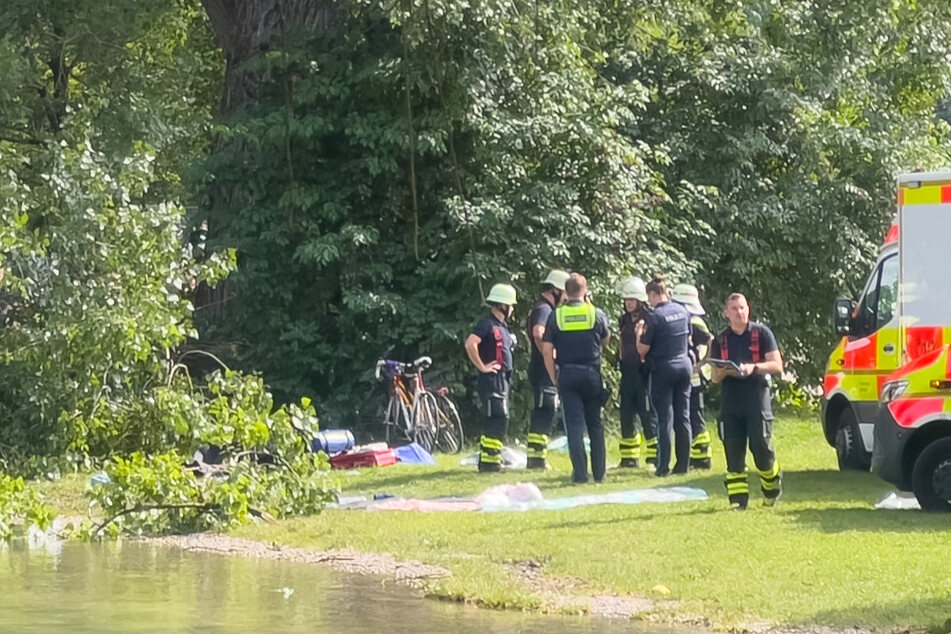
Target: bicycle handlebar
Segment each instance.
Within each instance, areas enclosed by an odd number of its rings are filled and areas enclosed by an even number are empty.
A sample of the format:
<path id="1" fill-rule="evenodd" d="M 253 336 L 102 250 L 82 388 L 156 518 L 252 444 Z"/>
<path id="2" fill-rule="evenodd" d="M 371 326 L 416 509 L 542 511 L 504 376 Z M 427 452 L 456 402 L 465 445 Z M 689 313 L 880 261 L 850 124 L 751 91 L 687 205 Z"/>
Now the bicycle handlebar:
<path id="1" fill-rule="evenodd" d="M 375 372 L 375 377 L 378 381 L 385 372 L 389 376 L 393 376 L 396 374 L 411 374 L 424 371 L 432 366 L 432 359 L 428 356 L 423 356 L 418 358 L 410 364 L 387 359 L 381 359 L 377 361 Z"/>

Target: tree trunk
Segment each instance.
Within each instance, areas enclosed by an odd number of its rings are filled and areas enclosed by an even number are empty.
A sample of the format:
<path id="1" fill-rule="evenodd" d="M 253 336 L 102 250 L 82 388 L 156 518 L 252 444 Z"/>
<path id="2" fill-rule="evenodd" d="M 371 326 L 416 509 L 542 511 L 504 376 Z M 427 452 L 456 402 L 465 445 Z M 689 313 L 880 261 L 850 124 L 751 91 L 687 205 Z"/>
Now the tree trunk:
<path id="1" fill-rule="evenodd" d="M 324 32 L 340 23 L 341 14 L 335 0 L 201 0 L 226 61 L 224 84 L 220 105 L 220 113 L 225 119 L 246 104 L 253 104 L 270 82 L 282 80 L 273 77 L 265 70 L 249 68 L 248 62 L 257 56 L 279 47 L 282 39 L 289 37 L 302 38 Z M 208 222 L 208 237 L 215 246 L 233 246 L 233 236 L 228 236 L 219 219 L 228 218 L 245 204 L 248 194 L 243 184 L 214 179 L 209 186 L 207 207 L 202 218 Z M 230 312 L 241 305 L 240 290 L 230 280 L 225 280 L 212 289 L 203 284 L 196 294 L 195 305 L 201 309 L 202 324 L 228 324 Z M 215 142 L 211 153 L 223 158 L 225 165 L 253 164 L 259 157 L 249 152 L 246 141 L 239 136 L 227 136 Z M 224 341 L 205 341 L 203 347 L 209 345 L 214 352 L 229 360 L 235 359 L 235 349 Z M 293 181 L 293 169 L 288 155 L 288 171 Z"/>
<path id="2" fill-rule="evenodd" d="M 338 20 L 338 10 L 334 0 L 201 0 L 210 20 L 218 42 L 224 53 L 226 61 L 226 72 L 220 112 L 227 114 L 237 109 L 246 101 L 254 98 L 258 87 L 266 79 L 246 70 L 245 63 L 259 53 L 267 51 L 275 40 L 293 33 L 317 33 L 327 30 Z"/>

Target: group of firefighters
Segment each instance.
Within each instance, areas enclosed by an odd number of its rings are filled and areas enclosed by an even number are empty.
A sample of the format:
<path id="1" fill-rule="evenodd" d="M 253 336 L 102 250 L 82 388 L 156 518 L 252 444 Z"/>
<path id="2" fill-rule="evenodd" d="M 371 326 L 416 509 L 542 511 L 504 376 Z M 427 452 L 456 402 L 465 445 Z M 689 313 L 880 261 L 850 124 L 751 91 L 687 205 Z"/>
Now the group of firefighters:
<path id="1" fill-rule="evenodd" d="M 660 477 L 711 467 L 711 436 L 704 421 L 703 390 L 708 380 L 723 384 L 718 430 L 726 455 L 726 486 L 732 508 L 746 510 L 750 494 L 746 462 L 747 446 L 752 454 L 766 506 L 773 506 L 781 493 L 781 472 L 772 446 L 771 375 L 782 373 L 782 359 L 773 334 L 764 324 L 750 321 L 747 299 L 737 292 L 727 297 L 724 314 L 730 325 L 716 337 L 710 333 L 696 287 L 681 283 L 670 289 L 661 277 L 646 283 L 638 277 L 626 277 L 617 288 L 624 307 L 618 326 L 617 358 L 620 369 L 620 468 L 639 468 L 641 459 Z M 552 270 L 542 284 L 542 292 L 525 321 L 530 350 L 529 377 L 534 399 L 528 436 L 528 469 L 548 469 L 548 444 L 560 402 L 564 418 L 574 483 L 588 482 L 588 458 L 584 442 L 585 431 L 590 441 L 590 464 L 594 482 L 603 482 L 606 469 L 606 446 L 600 412 L 608 397 L 601 371 L 603 349 L 612 336 L 606 314 L 592 303 L 583 274 Z M 478 470 L 488 473 L 502 468 L 502 448 L 508 420 L 515 337 L 509 328 L 518 296 L 510 284 L 496 284 L 485 298 L 490 313 L 477 323 L 465 342 L 466 353 L 479 374 L 477 386 L 483 412 Z"/>

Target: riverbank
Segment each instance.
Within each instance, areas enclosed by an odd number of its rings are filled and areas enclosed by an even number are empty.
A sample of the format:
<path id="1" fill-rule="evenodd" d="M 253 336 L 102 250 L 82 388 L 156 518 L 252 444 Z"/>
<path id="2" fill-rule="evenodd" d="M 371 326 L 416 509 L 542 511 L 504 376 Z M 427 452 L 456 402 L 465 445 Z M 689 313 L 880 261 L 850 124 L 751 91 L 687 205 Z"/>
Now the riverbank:
<path id="1" fill-rule="evenodd" d="M 558 613 L 585 613 L 734 631 L 779 632 L 950 631 L 951 574 L 943 554 L 951 551 L 948 517 L 917 512 L 875 510 L 873 505 L 890 491 L 887 485 L 870 474 L 840 473 L 815 421 L 784 418 L 775 423 L 777 451 L 785 471 L 786 492 L 779 507 L 767 509 L 755 502 L 746 513 L 729 512 L 722 482 L 722 454 L 717 446 L 714 470 L 663 480 L 662 485 L 698 487 L 708 492 L 708 500 L 660 504 L 586 506 L 558 511 L 422 513 L 329 509 L 317 516 L 240 527 L 227 536 L 197 535 L 159 539 L 159 543 L 197 551 L 324 564 L 343 571 L 384 575 L 416 587 L 427 596 L 489 607 Z M 645 471 L 610 471 L 605 485 L 569 485 L 567 456 L 555 453 L 553 471 L 539 474 L 521 471 L 485 476 L 459 465 L 459 456 L 439 456 L 437 467 L 393 467 L 334 474 L 344 495 L 387 493 L 403 497 L 474 496 L 490 485 L 533 480 L 549 498 L 654 487 L 661 483 Z M 79 510 L 80 479 L 43 485 L 61 509 Z"/>

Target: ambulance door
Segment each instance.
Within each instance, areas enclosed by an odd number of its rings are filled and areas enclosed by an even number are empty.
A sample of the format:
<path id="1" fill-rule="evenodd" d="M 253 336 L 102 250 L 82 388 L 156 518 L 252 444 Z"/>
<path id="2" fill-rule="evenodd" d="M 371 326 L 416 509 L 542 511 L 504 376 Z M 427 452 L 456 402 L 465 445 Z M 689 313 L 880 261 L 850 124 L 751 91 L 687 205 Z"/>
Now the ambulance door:
<path id="1" fill-rule="evenodd" d="M 900 191 L 902 203 L 900 209 L 901 271 L 901 321 L 904 332 L 905 362 L 910 362 L 946 344 L 951 343 L 951 283 L 948 278 L 948 236 L 951 229 L 951 185 L 947 184 L 951 174 L 940 174 L 940 186 L 924 181 L 915 189 L 912 183 L 904 183 Z"/>
<path id="2" fill-rule="evenodd" d="M 870 277 L 853 319 L 850 338 L 844 349 L 844 369 L 846 376 L 843 382 L 853 407 L 866 450 L 871 452 L 873 426 L 877 410 L 879 392 L 887 377 L 898 368 L 901 355 L 897 299 L 899 275 L 899 255 L 894 251 L 882 258 Z"/>

